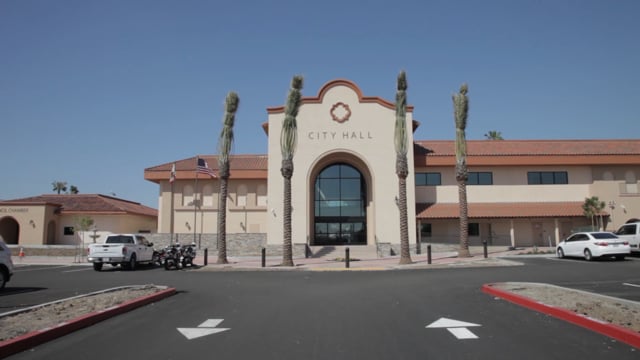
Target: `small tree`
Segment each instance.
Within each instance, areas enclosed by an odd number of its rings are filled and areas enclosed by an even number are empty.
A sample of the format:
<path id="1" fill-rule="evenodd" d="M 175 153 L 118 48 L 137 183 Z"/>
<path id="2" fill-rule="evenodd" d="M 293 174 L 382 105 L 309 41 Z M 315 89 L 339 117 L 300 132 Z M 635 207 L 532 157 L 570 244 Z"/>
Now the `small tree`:
<path id="1" fill-rule="evenodd" d="M 85 241 L 84 236 L 87 231 L 94 225 L 94 221 L 91 217 L 87 216 L 83 216 L 75 219 L 75 226 L 76 234 L 79 230 L 80 232 L 79 242 L 77 255 L 78 257 L 78 261 L 81 261 L 83 252 L 83 248 Z"/>
<path id="2" fill-rule="evenodd" d="M 603 225 L 602 223 L 598 226 L 598 215 L 601 215 L 601 211 L 606 207 L 605 201 L 600 201 L 597 196 L 593 196 L 589 198 L 586 198 L 582 206 L 583 212 L 584 215 L 591 220 L 591 229 L 595 231 L 596 226 L 601 227 Z"/>
<path id="3" fill-rule="evenodd" d="M 499 131 L 491 130 L 484 134 L 484 135 L 487 140 L 504 140 L 504 139 Z"/>
<path id="4" fill-rule="evenodd" d="M 70 188 L 69 192 L 72 194 L 78 194 L 79 192 L 78 188 L 74 185 L 71 185 Z"/>
<path id="5" fill-rule="evenodd" d="M 60 194 L 67 191 L 67 182 L 61 181 L 55 181 L 53 182 L 52 183 L 53 191 L 57 192 L 57 194 Z"/>

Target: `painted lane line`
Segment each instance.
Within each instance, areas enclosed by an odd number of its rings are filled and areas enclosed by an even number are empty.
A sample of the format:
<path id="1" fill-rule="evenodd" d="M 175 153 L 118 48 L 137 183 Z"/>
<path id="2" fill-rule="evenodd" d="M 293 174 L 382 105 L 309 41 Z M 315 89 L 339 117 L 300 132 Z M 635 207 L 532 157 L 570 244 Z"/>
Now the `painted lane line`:
<path id="1" fill-rule="evenodd" d="M 33 271 L 48 270 L 64 268 L 70 267 L 72 266 L 67 265 L 63 265 L 61 266 L 57 266 L 45 267 L 33 269 L 21 269 L 21 266 L 17 266 L 14 268 L 14 272 L 26 272 Z"/>
<path id="2" fill-rule="evenodd" d="M 92 270 L 92 268 L 86 267 L 87 268 L 72 270 L 62 271 L 62 273 L 68 273 L 84 271 Z"/>
<path id="3" fill-rule="evenodd" d="M 640 288 L 640 285 L 636 284 L 627 283 L 623 283 L 622 285 L 634 287 L 636 287 Z"/>

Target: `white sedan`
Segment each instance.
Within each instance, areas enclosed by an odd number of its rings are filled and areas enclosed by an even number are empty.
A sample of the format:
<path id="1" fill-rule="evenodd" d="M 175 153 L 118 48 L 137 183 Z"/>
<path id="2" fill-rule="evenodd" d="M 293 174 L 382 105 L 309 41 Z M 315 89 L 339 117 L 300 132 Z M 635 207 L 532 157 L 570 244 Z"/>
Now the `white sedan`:
<path id="1" fill-rule="evenodd" d="M 610 232 L 579 232 L 573 234 L 558 244 L 557 249 L 557 254 L 558 258 L 563 258 L 566 256 L 572 256 L 583 257 L 588 261 L 598 257 L 608 256 L 609 257 L 614 257 L 618 260 L 624 260 L 625 256 L 630 255 L 630 247 L 628 242 L 619 238 L 614 234 Z"/>

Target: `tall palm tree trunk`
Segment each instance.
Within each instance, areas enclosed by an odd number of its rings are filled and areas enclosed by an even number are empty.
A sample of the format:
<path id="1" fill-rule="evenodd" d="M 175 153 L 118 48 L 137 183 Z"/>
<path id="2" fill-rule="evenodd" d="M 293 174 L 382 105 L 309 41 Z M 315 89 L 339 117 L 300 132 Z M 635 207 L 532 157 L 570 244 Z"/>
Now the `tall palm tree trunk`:
<path id="1" fill-rule="evenodd" d="M 291 179 L 294 171 L 293 160 L 297 144 L 297 125 L 296 118 L 301 102 L 301 91 L 303 84 L 303 76 L 295 75 L 292 80 L 290 89 L 285 107 L 285 117 L 282 125 L 280 141 L 281 146 L 282 162 L 281 173 L 284 179 L 283 218 L 283 257 L 282 266 L 294 266 L 293 259 L 293 251 L 291 221 L 291 214 L 292 210 L 291 201 Z"/>
<path id="2" fill-rule="evenodd" d="M 466 180 L 458 180 L 459 209 L 459 224 L 460 240 L 459 257 L 470 257 L 471 255 L 469 249 L 468 222 L 468 208 L 466 186 Z"/>
<path id="3" fill-rule="evenodd" d="M 405 158 L 396 160 L 401 164 L 405 164 L 400 166 L 402 169 L 398 171 L 399 193 L 398 205 L 400 213 L 400 229 L 401 245 L 400 264 L 408 264 L 412 263 L 410 252 L 409 238 L 408 233 L 407 199 L 406 192 L 406 180 L 408 173 L 406 156 L 403 157 Z"/>
<path id="4" fill-rule="evenodd" d="M 406 73 L 401 71 L 397 79 L 397 87 L 395 108 L 396 110 L 396 116 L 394 132 L 394 143 L 396 154 L 396 173 L 398 177 L 398 184 L 399 188 L 398 197 L 398 204 L 400 219 L 400 237 L 401 249 L 400 264 L 407 264 L 412 263 L 410 252 L 408 229 L 407 200 L 406 191 L 406 181 L 409 171 L 408 169 L 407 150 L 406 109 L 407 99 L 406 91 L 407 87 Z"/>
<path id="5" fill-rule="evenodd" d="M 225 115 L 223 121 L 223 127 L 218 142 L 219 154 L 218 158 L 220 185 L 220 191 L 218 205 L 218 215 L 217 219 L 218 237 L 218 255 L 217 264 L 227 264 L 226 217 L 228 186 L 228 180 L 230 176 L 230 164 L 229 155 L 234 139 L 233 128 L 235 121 L 235 114 L 239 105 L 239 96 L 234 92 L 229 92 L 225 102 Z"/>
<path id="6" fill-rule="evenodd" d="M 283 219 L 283 259 L 282 266 L 294 266 L 293 259 L 292 239 L 291 220 L 292 207 L 291 204 L 291 179 L 293 172 L 293 162 L 290 160 L 282 160 L 282 167 L 281 171 L 284 179 L 284 185 L 283 206 L 284 210 Z"/>
<path id="7" fill-rule="evenodd" d="M 219 168 L 220 188 L 218 203 L 218 215 L 217 219 L 218 237 L 218 253 L 217 264 L 228 264 L 227 253 L 226 228 L 226 217 L 227 203 L 226 199 L 228 194 L 229 164 L 228 162 Z"/>
<path id="8" fill-rule="evenodd" d="M 468 114 L 468 99 L 466 95 L 468 91 L 468 86 L 463 83 L 458 94 L 453 95 L 454 113 L 454 117 L 456 128 L 456 179 L 458 183 L 459 205 L 460 229 L 460 239 L 458 257 L 470 257 L 468 229 L 468 206 L 467 199 L 466 184 L 468 177 L 468 172 L 466 162 L 466 157 L 467 153 L 465 132 Z"/>

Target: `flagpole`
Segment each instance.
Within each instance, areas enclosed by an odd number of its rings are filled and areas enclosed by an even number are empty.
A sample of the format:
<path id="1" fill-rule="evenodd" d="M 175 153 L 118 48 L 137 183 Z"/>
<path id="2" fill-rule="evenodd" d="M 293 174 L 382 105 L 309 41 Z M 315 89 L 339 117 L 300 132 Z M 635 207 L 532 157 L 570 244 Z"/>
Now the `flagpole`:
<path id="1" fill-rule="evenodd" d="M 194 196 L 194 215 L 193 236 L 193 243 L 195 244 L 196 239 L 197 223 L 197 208 L 198 180 L 198 170 L 199 156 L 197 156 L 196 161 L 196 166 L 195 171 L 196 169 Z"/>
<path id="2" fill-rule="evenodd" d="M 175 162 L 172 166 L 171 174 L 170 175 L 171 198 L 170 205 L 171 209 L 170 216 L 170 229 L 171 235 L 170 244 L 174 243 L 173 242 L 174 236 L 174 183 L 176 179 L 175 178 Z"/>

